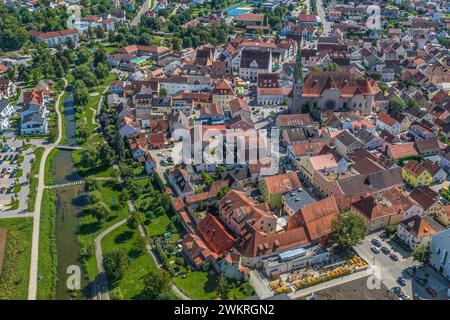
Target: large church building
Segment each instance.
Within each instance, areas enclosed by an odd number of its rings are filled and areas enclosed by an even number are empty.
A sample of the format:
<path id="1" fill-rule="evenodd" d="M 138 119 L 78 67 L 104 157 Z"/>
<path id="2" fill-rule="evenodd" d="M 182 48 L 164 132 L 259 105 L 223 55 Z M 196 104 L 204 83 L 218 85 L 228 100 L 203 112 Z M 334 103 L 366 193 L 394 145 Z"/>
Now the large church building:
<path id="1" fill-rule="evenodd" d="M 343 111 L 347 110 L 358 111 L 365 115 L 371 115 L 374 98 L 374 92 L 369 82 L 365 79 L 356 79 L 347 71 L 328 72 L 324 71 L 322 72 L 311 72 L 305 77 L 300 90 L 292 90 L 289 102 L 289 106 L 292 113 L 301 113 L 302 106 L 309 101 L 312 107 L 313 113 L 319 111 L 330 109 L 336 111 Z M 293 91 L 297 91 L 297 97 Z"/>

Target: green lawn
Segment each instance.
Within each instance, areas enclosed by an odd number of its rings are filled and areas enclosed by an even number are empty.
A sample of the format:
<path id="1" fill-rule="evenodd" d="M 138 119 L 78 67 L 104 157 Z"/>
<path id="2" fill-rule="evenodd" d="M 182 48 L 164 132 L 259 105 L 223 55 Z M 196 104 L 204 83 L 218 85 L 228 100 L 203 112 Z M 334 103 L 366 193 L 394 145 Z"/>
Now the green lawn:
<path id="1" fill-rule="evenodd" d="M 78 240 L 83 248 L 94 244 L 95 238 L 104 230 L 121 220 L 127 217 L 129 213 L 127 204 L 116 212 L 112 210 L 112 216 L 101 223 L 98 223 L 96 219 L 90 215 L 86 215 L 81 218 L 78 230 Z M 121 188 L 118 182 L 112 180 L 110 181 L 103 181 L 99 190 L 102 196 L 102 201 L 110 207 L 111 207 L 114 201 L 118 201 Z M 89 257 L 82 260 L 89 279 L 93 279 L 97 276 L 98 272 L 96 264 L 95 255 Z"/>
<path id="2" fill-rule="evenodd" d="M 152 220 L 150 224 L 146 225 L 146 229 L 149 236 L 151 237 L 164 234 L 167 230 L 167 228 L 171 222 L 170 218 L 166 215 L 162 215 Z"/>
<path id="3" fill-rule="evenodd" d="M 57 276 L 57 258 L 55 232 L 55 222 L 56 208 L 55 204 L 56 200 L 54 191 L 49 189 L 45 189 L 43 195 L 41 209 L 40 223 L 39 244 L 38 275 L 42 276 L 42 279 L 38 281 L 37 294 L 37 299 L 42 300 L 49 300 L 54 299 Z"/>
<path id="4" fill-rule="evenodd" d="M 32 218 L 20 218 L 16 219 L 4 219 L 0 220 L 0 227 L 4 227 L 8 229 L 8 237 L 4 263 L 0 277 L 0 300 L 10 299 L 21 300 L 27 299 L 29 274 L 31 251 Z"/>
<path id="5" fill-rule="evenodd" d="M 144 288 L 143 277 L 149 272 L 156 269 L 156 265 L 150 256 L 146 254 L 137 255 L 134 250 L 135 245 L 134 244 L 139 234 L 131 232 L 125 224 L 113 231 L 104 238 L 102 242 L 102 249 L 104 253 L 119 249 L 123 249 L 127 251 L 130 263 L 124 278 L 117 283 L 113 284 L 110 284 L 110 289 L 119 287 L 125 299 L 140 299 L 144 298 L 142 292 Z"/>
<path id="6" fill-rule="evenodd" d="M 76 150 L 72 152 L 72 159 L 75 166 L 77 166 L 79 174 L 84 177 L 88 176 L 101 177 L 114 177 L 114 170 L 112 166 L 108 165 L 100 165 L 96 167 L 83 167 L 80 162 L 81 160 L 82 150 Z"/>
<path id="7" fill-rule="evenodd" d="M 217 298 L 216 287 L 217 279 L 217 275 L 211 275 L 203 271 L 189 271 L 187 275 L 184 279 L 180 276 L 174 277 L 172 280 L 177 287 L 194 300 L 211 300 Z M 247 283 L 240 284 L 236 283 L 231 283 L 232 287 L 229 296 L 230 299 L 243 299 L 254 294 L 252 287 Z"/>
<path id="8" fill-rule="evenodd" d="M 87 105 L 83 107 L 81 112 L 77 116 L 77 127 L 83 124 L 87 126 L 88 132 L 88 140 L 82 145 L 87 145 L 94 142 L 93 140 L 99 134 L 94 134 L 95 129 L 98 127 L 96 120 L 93 121 L 94 110 L 98 110 L 98 104 L 100 100 L 105 89 L 109 86 L 110 82 L 116 79 L 116 76 L 112 71 L 108 76 L 97 88 L 93 93 L 95 93 L 98 95 L 90 96 L 88 97 L 88 101 Z"/>
<path id="9" fill-rule="evenodd" d="M 38 178 L 33 177 L 38 174 L 41 160 L 44 151 L 44 147 L 39 147 L 34 150 L 34 153 L 35 157 L 30 172 L 30 189 L 28 197 L 28 210 L 29 212 L 33 212 L 35 207 L 35 202 L 38 182 Z"/>

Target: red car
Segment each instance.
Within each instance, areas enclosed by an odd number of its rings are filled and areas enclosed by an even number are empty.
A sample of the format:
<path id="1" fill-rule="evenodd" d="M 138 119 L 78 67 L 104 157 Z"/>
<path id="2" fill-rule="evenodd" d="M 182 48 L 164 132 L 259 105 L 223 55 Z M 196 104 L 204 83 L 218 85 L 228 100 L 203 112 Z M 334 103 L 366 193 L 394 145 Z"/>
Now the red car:
<path id="1" fill-rule="evenodd" d="M 437 296 L 437 292 L 432 288 L 431 287 L 427 287 L 426 289 L 427 293 L 431 295 L 432 297 L 436 297 Z"/>
<path id="2" fill-rule="evenodd" d="M 392 253 L 388 256 L 394 261 L 398 261 L 399 259 L 399 258 L 396 254 Z"/>

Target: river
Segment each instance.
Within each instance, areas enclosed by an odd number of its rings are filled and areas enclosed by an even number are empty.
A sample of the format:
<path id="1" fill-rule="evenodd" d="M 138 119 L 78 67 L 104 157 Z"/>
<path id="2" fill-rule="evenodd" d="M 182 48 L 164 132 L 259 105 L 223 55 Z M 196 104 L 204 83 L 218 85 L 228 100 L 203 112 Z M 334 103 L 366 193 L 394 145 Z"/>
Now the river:
<path id="1" fill-rule="evenodd" d="M 85 299 L 87 295 L 86 290 L 88 283 L 84 275 L 80 258 L 80 246 L 77 240 L 77 228 L 79 219 L 86 202 L 83 185 L 76 185 L 70 187 L 55 189 L 56 197 L 56 210 L 55 229 L 56 245 L 58 261 L 57 272 L 56 295 L 56 300 L 79 299 Z M 53 163 L 53 170 L 54 174 L 53 179 L 55 184 L 58 184 L 78 180 L 82 177 L 78 176 L 77 170 L 72 161 L 72 151 L 61 150 Z M 64 109 L 66 125 L 66 145 L 76 145 L 76 130 L 75 113 L 72 95 L 68 95 L 64 102 Z M 68 277 L 72 275 L 67 273 L 67 268 L 74 265 L 79 267 L 81 274 L 81 284 L 82 290 L 78 293 L 76 297 L 71 294 L 66 285 Z"/>

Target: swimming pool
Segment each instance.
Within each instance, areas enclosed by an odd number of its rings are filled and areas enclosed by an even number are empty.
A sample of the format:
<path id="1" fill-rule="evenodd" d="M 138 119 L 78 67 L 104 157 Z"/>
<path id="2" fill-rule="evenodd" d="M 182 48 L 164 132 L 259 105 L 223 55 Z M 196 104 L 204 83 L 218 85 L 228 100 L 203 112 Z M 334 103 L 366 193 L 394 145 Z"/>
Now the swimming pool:
<path id="1" fill-rule="evenodd" d="M 253 8 L 252 8 L 251 4 L 249 4 L 244 1 L 226 9 L 224 11 L 228 14 L 232 16 L 238 15 L 239 14 L 243 14 L 251 12 Z"/>

